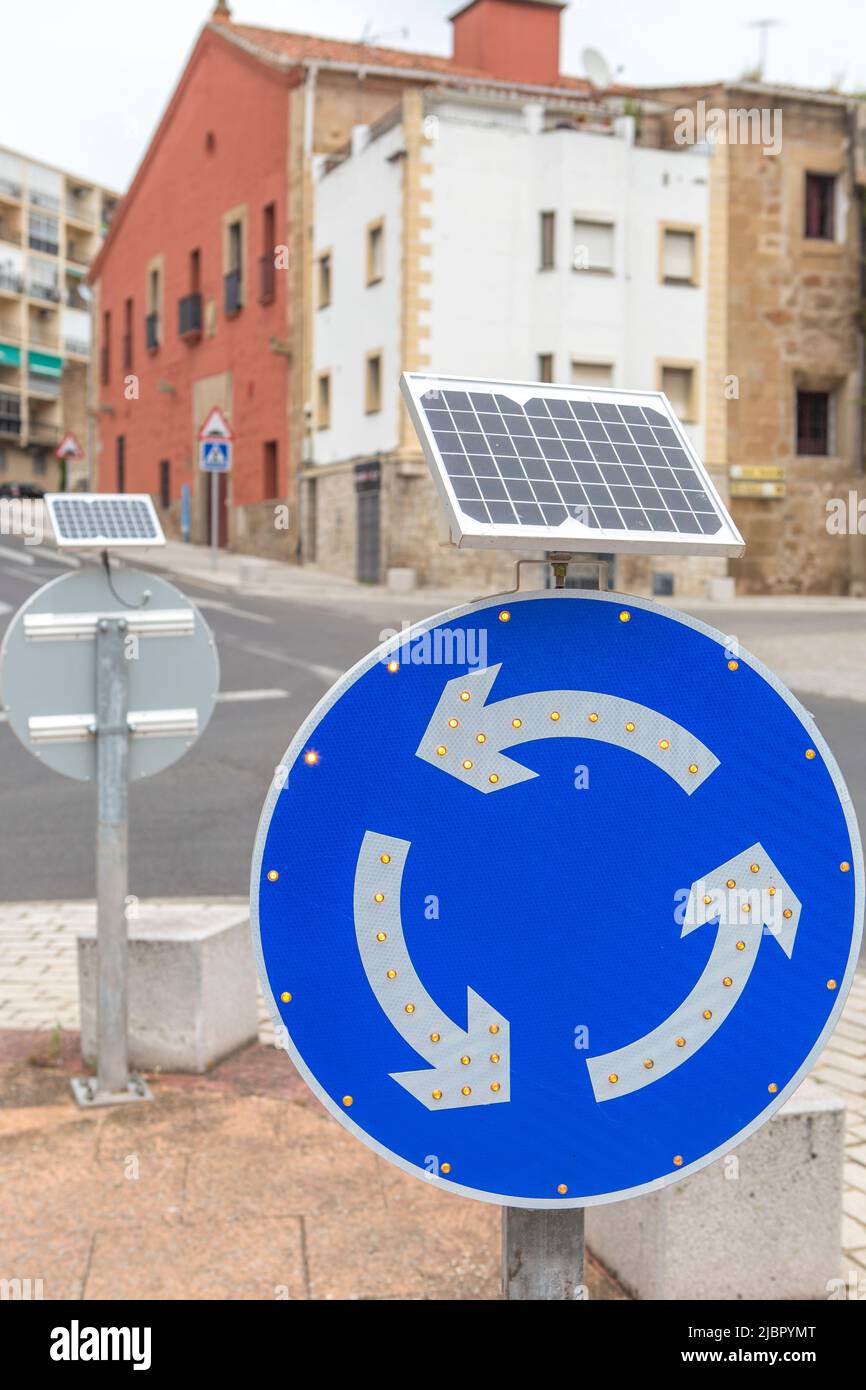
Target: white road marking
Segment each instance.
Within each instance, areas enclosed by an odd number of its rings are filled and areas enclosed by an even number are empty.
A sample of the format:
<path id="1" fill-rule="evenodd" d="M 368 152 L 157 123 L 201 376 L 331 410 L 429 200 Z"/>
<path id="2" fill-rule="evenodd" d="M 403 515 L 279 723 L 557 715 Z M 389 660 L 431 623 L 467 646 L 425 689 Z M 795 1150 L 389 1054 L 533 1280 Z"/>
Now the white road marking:
<path id="1" fill-rule="evenodd" d="M 33 566 L 36 562 L 35 557 L 27 551 L 9 547 L 0 546 L 0 557 L 4 560 L 10 560 L 26 566 Z"/>
<path id="2" fill-rule="evenodd" d="M 203 610 L 212 610 L 229 615 L 241 617 L 262 624 L 271 625 L 276 621 L 272 617 L 245 610 L 220 600 L 212 599 L 196 599 L 196 605 Z"/>
<path id="3" fill-rule="evenodd" d="M 342 670 L 328 666 L 305 661 L 298 658 L 291 657 L 278 650 L 255 646 L 251 644 L 239 643 L 239 647 L 249 654 L 274 661 L 280 662 L 291 667 L 309 672 L 325 682 L 332 682 L 344 674 Z"/>
<path id="4" fill-rule="evenodd" d="M 286 689 L 276 688 L 264 688 L 262 689 L 238 690 L 221 691 L 217 696 L 217 703 L 234 703 L 264 701 L 288 698 L 290 693 Z"/>

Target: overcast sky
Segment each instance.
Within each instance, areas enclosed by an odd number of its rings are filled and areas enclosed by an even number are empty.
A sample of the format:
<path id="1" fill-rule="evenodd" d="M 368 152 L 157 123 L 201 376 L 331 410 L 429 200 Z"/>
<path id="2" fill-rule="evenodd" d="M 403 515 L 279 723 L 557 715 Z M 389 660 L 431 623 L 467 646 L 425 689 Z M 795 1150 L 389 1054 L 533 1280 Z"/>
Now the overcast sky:
<path id="1" fill-rule="evenodd" d="M 0 143 L 121 190 L 128 184 L 210 6 L 207 0 L 16 0 L 3 8 L 4 63 L 0 92 Z M 758 18 L 778 18 L 778 26 L 768 30 L 768 80 L 812 86 L 840 85 L 844 91 L 866 91 L 866 17 L 863 0 L 733 0 L 715 4 L 692 0 L 573 0 L 563 17 L 563 70 L 577 75 L 583 71 L 582 52 L 589 45 L 599 50 L 624 81 L 648 84 L 736 77 L 757 61 L 759 34 L 751 25 Z M 365 31 L 385 44 L 447 54 L 451 43 L 447 16 L 459 7 L 455 0 L 278 0 L 232 0 L 233 16 L 240 22 L 319 33 L 358 40 Z"/>

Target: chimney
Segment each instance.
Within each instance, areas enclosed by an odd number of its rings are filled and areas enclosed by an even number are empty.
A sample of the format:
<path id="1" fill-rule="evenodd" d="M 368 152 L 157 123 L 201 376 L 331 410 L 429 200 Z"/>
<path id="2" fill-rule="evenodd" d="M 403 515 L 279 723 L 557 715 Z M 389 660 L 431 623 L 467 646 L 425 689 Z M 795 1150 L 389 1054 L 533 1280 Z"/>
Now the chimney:
<path id="1" fill-rule="evenodd" d="M 217 21 L 228 22 L 231 20 L 231 11 L 227 0 L 217 0 L 212 15 L 212 19 Z"/>
<path id="2" fill-rule="evenodd" d="M 566 0 L 469 0 L 468 4 L 451 16 L 453 27 L 453 60 L 460 66 L 477 69 L 497 79 L 541 85 L 557 85 L 560 74 L 560 18 Z"/>

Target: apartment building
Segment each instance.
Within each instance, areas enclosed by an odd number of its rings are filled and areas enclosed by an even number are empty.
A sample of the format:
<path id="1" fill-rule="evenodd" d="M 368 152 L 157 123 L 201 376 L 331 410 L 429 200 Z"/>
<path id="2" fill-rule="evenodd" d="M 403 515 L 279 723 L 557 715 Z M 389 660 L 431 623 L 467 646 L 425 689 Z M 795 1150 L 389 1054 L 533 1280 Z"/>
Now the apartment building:
<path id="1" fill-rule="evenodd" d="M 454 53 L 448 58 L 234 24 L 227 4 L 220 2 L 206 23 L 92 270 L 100 368 L 97 389 L 101 487 L 150 491 L 169 531 L 178 529 L 182 488 L 190 488 L 192 539 L 210 540 L 209 487 L 219 487 L 219 543 L 298 560 L 309 526 L 303 523 L 297 479 L 318 443 L 313 400 L 313 339 L 321 265 L 313 262 L 314 164 L 342 150 L 357 127 L 373 126 L 400 105 L 404 93 L 439 87 L 461 92 L 519 93 L 526 102 L 556 97 L 563 107 L 577 110 L 591 101 L 588 83 L 559 73 L 559 0 L 473 0 L 453 17 Z M 214 404 L 229 416 L 236 440 L 232 473 L 212 483 L 196 469 L 196 432 Z M 402 341 L 404 366 L 411 362 L 415 331 L 408 319 Z M 278 503 L 288 503 L 289 530 L 275 524 Z M 390 229 L 380 254 L 391 255 Z"/>
<path id="2" fill-rule="evenodd" d="M 314 431 L 310 461 L 304 471 L 305 554 L 327 567 L 374 581 L 390 566 L 412 566 L 425 582 L 507 582 L 510 562 L 490 552 L 454 552 L 440 536 L 438 503 L 398 394 L 398 376 L 407 366 L 450 374 L 666 391 L 700 456 L 705 450 L 711 148 L 663 149 L 637 143 L 635 118 L 598 107 L 576 113 L 552 101 L 431 91 L 405 95 L 401 106 L 372 129 L 356 128 L 351 145 L 340 157 L 320 161 L 315 189 Z M 676 561 L 618 557 L 617 582 L 661 593 L 701 593 L 707 578 L 725 573 L 724 562 L 693 559 Z"/>
<path id="3" fill-rule="evenodd" d="M 119 195 L 98 185 L 0 147 L 0 483 L 33 482 L 47 489 L 57 488 L 62 472 L 53 454 L 65 432 L 74 432 L 85 458 L 70 463 L 66 481 L 72 486 L 87 479 L 92 444 L 87 415 L 87 373 L 91 350 L 91 320 L 86 274 L 111 220 Z"/>

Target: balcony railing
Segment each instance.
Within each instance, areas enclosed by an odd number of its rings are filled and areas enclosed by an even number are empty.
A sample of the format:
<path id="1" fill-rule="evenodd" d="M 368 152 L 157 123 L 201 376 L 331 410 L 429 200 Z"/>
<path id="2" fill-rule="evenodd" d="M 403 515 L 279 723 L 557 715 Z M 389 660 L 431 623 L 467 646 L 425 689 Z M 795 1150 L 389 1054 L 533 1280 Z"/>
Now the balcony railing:
<path id="1" fill-rule="evenodd" d="M 183 297 L 178 301 L 179 319 L 179 333 L 182 338 L 196 338 L 200 336 L 202 325 L 202 295 L 196 292 Z"/>
<path id="2" fill-rule="evenodd" d="M 145 321 L 145 337 L 146 347 L 149 352 L 155 352 L 159 347 L 159 317 L 158 313 L 151 313 L 146 316 Z"/>
<path id="3" fill-rule="evenodd" d="M 14 324 L 8 324 L 0 322 L 0 342 L 10 342 L 17 343 L 22 340 L 20 328 Z"/>
<path id="4" fill-rule="evenodd" d="M 64 337 L 64 345 L 65 351 L 71 354 L 86 357 L 90 357 L 90 343 L 85 340 L 72 337 Z"/>
<path id="5" fill-rule="evenodd" d="M 54 424 L 35 421 L 31 418 L 28 430 L 29 438 L 32 443 L 51 445 L 58 444 L 62 436 L 63 431 L 61 426 Z"/>
<path id="6" fill-rule="evenodd" d="M 15 182 L 4 177 L 0 177 L 0 195 L 20 201 L 22 197 L 22 186 Z"/>
<path id="7" fill-rule="evenodd" d="M 53 255 L 57 255 L 59 251 L 59 242 L 45 239 L 31 233 L 28 236 L 28 244 L 30 249 L 47 254 Z"/>
<path id="8" fill-rule="evenodd" d="M 261 257 L 259 263 L 260 279 L 259 300 L 262 305 L 270 304 L 275 299 L 276 277 L 276 271 L 273 256 L 269 254 Z"/>
<path id="9" fill-rule="evenodd" d="M 28 375 L 28 393 L 58 398 L 61 392 L 61 382 L 59 378 L 36 375 Z"/>
<path id="10" fill-rule="evenodd" d="M 74 199 L 67 199 L 65 207 L 67 217 L 89 226 L 95 226 L 97 221 L 96 213 Z"/>
<path id="11" fill-rule="evenodd" d="M 35 320 L 31 320 L 29 326 L 29 338 L 31 343 L 53 349 L 56 353 L 58 345 L 58 337 L 56 323 L 52 325 L 54 329 L 53 333 L 50 325 L 37 324 Z"/>
<path id="12" fill-rule="evenodd" d="M 241 270 L 234 270 L 224 275 L 224 311 L 227 316 L 232 316 L 237 314 L 243 306 L 242 281 Z"/>
<path id="13" fill-rule="evenodd" d="M 28 293 L 30 297 L 51 302 L 59 303 L 61 298 L 60 290 L 57 285 L 49 285 L 36 281 L 30 281 L 28 288 Z"/>
<path id="14" fill-rule="evenodd" d="M 20 294 L 23 292 L 23 280 L 21 276 L 4 268 L 0 268 L 0 290 L 6 290 L 13 293 Z"/>
<path id="15" fill-rule="evenodd" d="M 18 245 L 22 245 L 22 233 L 20 228 L 15 228 L 9 223 L 0 221 L 0 240 L 10 244 Z"/>
<path id="16" fill-rule="evenodd" d="M 15 437 L 20 436 L 22 427 L 20 404 L 17 397 L 11 397 L 6 393 L 0 399 L 0 434 Z"/>
<path id="17" fill-rule="evenodd" d="M 29 191 L 29 201 L 31 205 L 55 212 L 59 212 L 60 208 L 60 199 L 56 195 L 47 193 L 37 189 L 31 188 Z"/>

